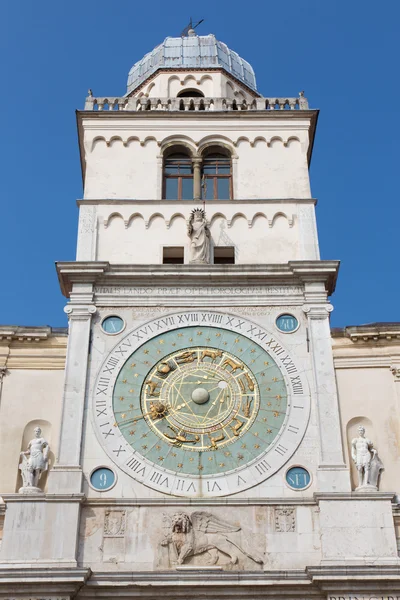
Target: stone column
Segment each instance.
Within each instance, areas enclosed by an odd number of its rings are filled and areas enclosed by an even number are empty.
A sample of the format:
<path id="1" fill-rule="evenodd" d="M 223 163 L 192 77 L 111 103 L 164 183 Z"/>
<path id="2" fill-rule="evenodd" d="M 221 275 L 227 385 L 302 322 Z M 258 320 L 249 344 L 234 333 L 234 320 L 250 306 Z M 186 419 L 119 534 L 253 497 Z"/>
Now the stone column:
<path id="1" fill-rule="evenodd" d="M 349 471 L 345 465 L 341 432 L 340 419 L 330 330 L 329 315 L 333 308 L 325 299 L 324 303 L 303 305 L 303 309 L 308 318 L 309 339 L 313 370 L 315 390 L 314 395 L 317 412 L 320 442 L 320 452 L 318 472 L 318 491 L 345 492 L 351 490 Z M 309 295 L 321 295 L 325 293 L 321 288 L 324 284 L 318 283 L 311 283 L 305 286 Z"/>
<path id="2" fill-rule="evenodd" d="M 69 315 L 69 336 L 65 372 L 65 376 L 62 417 L 57 460 L 48 480 L 48 488 L 50 493 L 56 493 L 81 492 L 82 471 L 80 466 L 82 433 L 89 346 L 91 319 L 97 308 L 92 304 L 80 305 L 68 304 L 64 310 Z"/>
<path id="3" fill-rule="evenodd" d="M 192 158 L 193 170 L 193 200 L 201 200 L 201 170 L 202 158 Z"/>

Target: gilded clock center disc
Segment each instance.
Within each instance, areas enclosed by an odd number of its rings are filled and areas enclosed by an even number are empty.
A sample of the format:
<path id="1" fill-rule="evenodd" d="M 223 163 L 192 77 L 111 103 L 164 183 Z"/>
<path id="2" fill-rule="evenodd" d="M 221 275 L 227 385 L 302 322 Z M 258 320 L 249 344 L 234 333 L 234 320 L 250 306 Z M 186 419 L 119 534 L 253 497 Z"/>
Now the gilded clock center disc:
<path id="1" fill-rule="evenodd" d="M 232 354 L 213 348 L 198 347 L 178 351 L 164 358 L 153 367 L 142 393 L 142 410 L 147 423 L 162 439 L 171 440 L 186 450 L 203 451 L 215 448 L 217 438 L 219 447 L 233 442 L 250 427 L 256 417 L 259 407 L 257 382 L 251 371 Z M 156 399 L 166 407 L 165 414 L 157 413 Z"/>

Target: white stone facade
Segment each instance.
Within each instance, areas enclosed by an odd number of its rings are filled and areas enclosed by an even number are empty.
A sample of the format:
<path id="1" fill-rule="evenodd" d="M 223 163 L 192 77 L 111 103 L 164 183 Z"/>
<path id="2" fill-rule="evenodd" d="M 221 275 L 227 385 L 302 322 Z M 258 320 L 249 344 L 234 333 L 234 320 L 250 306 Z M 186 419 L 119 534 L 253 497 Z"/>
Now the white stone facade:
<path id="1" fill-rule="evenodd" d="M 0 427 L 2 456 L 0 522 L 4 525 L 0 554 L 0 594 L 2 598 L 191 598 L 260 598 L 265 596 L 343 600 L 400 597 L 398 461 L 400 366 L 400 326 L 394 323 L 330 331 L 329 318 L 339 262 L 320 260 L 315 213 L 308 172 L 317 116 L 301 93 L 298 99 L 264 99 L 225 70 L 186 69 L 156 72 L 126 97 L 95 98 L 91 91 L 77 120 L 85 189 L 79 204 L 77 261 L 57 264 L 61 290 L 68 299 L 69 333 L 51 328 L 0 328 Z M 221 391 L 230 385 L 230 394 L 216 396 L 215 404 L 240 400 L 225 426 L 211 426 L 205 458 L 219 457 L 219 471 L 204 470 L 194 422 L 182 432 L 171 425 L 160 434 L 159 454 L 168 443 L 168 456 L 140 455 L 149 447 L 137 421 L 152 426 L 172 410 L 174 385 L 167 386 L 170 370 L 182 371 L 179 394 L 196 355 L 196 373 L 217 373 Z M 231 162 L 231 198 L 203 201 L 200 197 L 200 167 L 210 148 L 220 148 Z M 173 147 L 184 148 L 194 168 L 194 200 L 163 199 L 166 158 Z M 50 447 L 49 466 L 34 494 L 22 491 L 18 463 L 37 426 Z M 125 411 L 134 410 L 118 392 L 126 365 L 136 368 L 136 352 L 142 352 L 146 375 L 131 371 L 141 389 L 128 391 L 142 402 L 148 393 L 150 410 L 130 417 L 132 441 L 124 429 Z M 211 250 L 209 262 L 190 263 L 188 225 L 192 208 L 205 208 Z M 376 486 L 358 490 L 357 468 L 367 472 L 376 449 L 384 467 Z M 360 426 L 368 433 L 367 451 L 353 460 L 350 448 Z M 111 469 L 115 479 L 101 490 L 92 477 L 97 469 Z M 282 416 L 274 438 L 263 447 L 259 431 Z M 234 264 L 218 264 L 215 248 L 234 247 Z M 193 330 L 202 342 L 183 347 L 181 356 L 175 349 L 180 337 Z M 172 264 L 165 261 L 164 248 L 183 248 L 182 261 Z M 308 479 L 304 485 L 291 484 L 289 469 L 307 470 Z M 250 430 L 250 412 L 259 400 L 258 411 L 271 410 Z M 282 315 L 289 315 L 297 325 L 287 332 L 277 326 Z M 229 449 L 242 442 L 234 468 L 222 469 L 233 454 Z M 263 356 L 256 390 L 250 366 Z M 120 331 L 104 329 L 109 316 L 120 320 Z M 193 463 L 193 467 L 170 461 L 179 452 Z M 224 347 L 216 338 L 231 335 L 233 345 Z M 270 390 L 280 380 L 286 395 Z M 195 450 L 185 455 L 181 448 L 192 441 Z M 264 382 L 273 367 L 282 375 Z M 222 455 L 217 444 L 231 442 Z M 244 458 L 249 446 L 261 450 Z M 175 336 L 168 352 L 162 348 Z M 208 402 L 207 384 L 200 380 Z M 161 373 L 155 381 L 149 372 Z"/>

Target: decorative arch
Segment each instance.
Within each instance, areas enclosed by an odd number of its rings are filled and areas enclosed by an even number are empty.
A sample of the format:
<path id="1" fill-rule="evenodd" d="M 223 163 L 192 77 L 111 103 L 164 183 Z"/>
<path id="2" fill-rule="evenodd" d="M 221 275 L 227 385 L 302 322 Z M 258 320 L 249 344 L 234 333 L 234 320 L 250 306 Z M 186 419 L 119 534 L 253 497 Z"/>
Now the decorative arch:
<path id="1" fill-rule="evenodd" d="M 140 143 L 140 138 L 136 136 L 129 136 L 126 141 L 125 144 L 127 146 L 128 146 L 135 141 Z"/>
<path id="2" fill-rule="evenodd" d="M 267 145 L 267 141 L 265 137 L 261 136 L 256 136 L 251 144 L 249 144 L 253 147 L 256 147 L 257 143 L 262 142 L 266 143 Z"/>
<path id="3" fill-rule="evenodd" d="M 132 214 L 131 214 L 127 220 L 125 222 L 125 227 L 128 228 L 135 219 L 140 219 L 144 222 L 145 221 L 144 217 L 141 213 L 137 212 L 136 212 Z"/>
<path id="4" fill-rule="evenodd" d="M 253 145 L 248 137 L 244 136 L 241 136 L 237 138 L 236 142 L 233 142 L 234 146 L 236 147 L 240 145 L 240 143 L 246 142 L 251 144 L 249 145 Z"/>
<path id="5" fill-rule="evenodd" d="M 106 142 L 108 147 L 110 147 L 116 142 L 120 142 L 124 145 L 125 145 L 123 140 L 121 136 L 117 135 L 114 135 Z"/>
<path id="6" fill-rule="evenodd" d="M 167 229 L 169 229 L 172 224 L 175 220 L 182 219 L 186 224 L 186 219 L 184 215 L 181 213 L 174 213 L 169 219 L 165 219 L 165 221 Z"/>
<path id="7" fill-rule="evenodd" d="M 163 139 L 160 143 L 160 150 L 162 155 L 163 155 L 172 148 L 177 147 L 177 148 L 182 147 L 186 148 L 189 152 L 191 157 L 197 157 L 197 149 L 194 140 L 188 136 L 182 135 L 172 135 Z"/>
<path id="8" fill-rule="evenodd" d="M 294 215 L 288 215 L 282 211 L 278 211 L 280 212 L 276 212 L 273 216 L 272 219 L 268 219 L 269 227 L 272 228 L 275 222 L 278 217 L 284 217 L 287 221 L 290 228 L 293 227 L 294 223 Z"/>
<path id="9" fill-rule="evenodd" d="M 104 226 L 104 228 L 106 228 L 110 225 L 111 221 L 115 219 L 116 218 L 120 218 L 123 222 L 124 220 L 123 216 L 120 212 L 114 211 L 116 212 L 113 212 L 105 218 L 103 222 Z"/>
<path id="10" fill-rule="evenodd" d="M 274 142 L 281 142 L 283 146 L 283 142 L 284 144 L 282 137 L 278 136 L 274 136 L 270 138 L 270 139 L 267 143 L 267 144 L 270 148 L 272 146 Z"/>
<path id="11" fill-rule="evenodd" d="M 148 86 L 146 90 L 146 96 L 150 96 L 149 95 L 151 91 L 155 86 L 155 83 L 153 82 L 151 82 Z"/>
<path id="12" fill-rule="evenodd" d="M 153 221 L 158 217 L 160 217 L 165 223 L 165 218 L 163 214 L 159 212 L 155 212 L 149 217 L 148 221 L 145 221 L 145 225 L 146 229 L 148 229 Z"/>
<path id="13" fill-rule="evenodd" d="M 237 156 L 234 149 L 234 145 L 231 139 L 225 136 L 219 135 L 211 135 L 203 137 L 197 144 L 199 155 L 203 155 L 205 151 L 214 146 L 216 150 L 218 147 L 223 148 L 229 152 L 231 158 L 237 158 Z"/>
<path id="14" fill-rule="evenodd" d="M 197 97 L 202 98 L 206 97 L 205 96 L 203 92 L 200 89 L 191 87 L 192 88 L 185 88 L 177 93 L 177 97 L 180 98 L 185 98 L 183 97 L 192 98 Z"/>
<path id="15" fill-rule="evenodd" d="M 233 99 L 235 94 L 234 88 L 233 84 L 229 81 L 227 81 L 226 84 L 226 94 L 227 98 Z"/>
<path id="16" fill-rule="evenodd" d="M 141 147 L 142 146 L 146 146 L 149 142 L 153 141 L 157 143 L 158 143 L 156 137 L 152 136 L 147 136 L 145 139 L 140 142 Z"/>
<path id="17" fill-rule="evenodd" d="M 210 226 L 212 226 L 215 221 L 219 218 L 221 218 L 227 221 L 226 215 L 220 212 L 215 212 L 217 213 L 213 214 L 210 220 Z"/>
<path id="18" fill-rule="evenodd" d="M 96 145 L 102 141 L 107 145 L 107 141 L 105 137 L 103 136 L 97 136 L 93 138 L 91 145 L 91 151 L 93 151 Z"/>
<path id="19" fill-rule="evenodd" d="M 268 218 L 267 216 L 264 212 L 260 212 L 260 211 L 254 214 L 252 218 L 249 222 L 249 227 L 252 228 L 257 218 L 261 218 L 261 217 L 267 220 L 268 222 Z"/>
<path id="20" fill-rule="evenodd" d="M 284 144 L 287 147 L 291 147 L 289 146 L 293 143 L 291 142 L 296 142 L 301 143 L 299 138 L 296 136 L 290 136 L 286 141 Z"/>
<path id="21" fill-rule="evenodd" d="M 212 79 L 211 75 L 205 74 L 198 80 L 198 84 L 200 84 L 200 85 L 206 81 L 213 81 L 213 77 Z"/>
<path id="22" fill-rule="evenodd" d="M 251 220 L 248 220 L 248 219 L 245 214 L 241 212 L 238 212 L 234 214 L 230 220 L 228 220 L 228 228 L 232 227 L 232 226 L 236 220 L 243 218 L 247 223 L 247 224 L 250 228 L 251 224 Z"/>

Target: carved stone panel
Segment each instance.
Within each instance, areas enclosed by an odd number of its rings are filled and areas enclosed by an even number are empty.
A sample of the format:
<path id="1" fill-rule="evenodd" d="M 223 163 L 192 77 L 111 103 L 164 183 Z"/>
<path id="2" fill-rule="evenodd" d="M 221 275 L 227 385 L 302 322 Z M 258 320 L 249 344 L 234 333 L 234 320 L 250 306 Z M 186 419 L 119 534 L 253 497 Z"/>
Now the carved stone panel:
<path id="1" fill-rule="evenodd" d="M 195 511 L 190 514 L 185 512 L 177 512 L 173 514 L 163 514 L 162 536 L 160 540 L 160 561 L 164 567 L 178 567 L 185 564 L 201 567 L 220 565 L 226 568 L 243 568 L 244 562 L 253 568 L 260 568 L 264 563 L 264 554 L 258 549 L 254 547 L 254 541 L 242 529 L 237 523 L 231 523 L 221 519 L 210 512 L 202 511 Z"/>
<path id="2" fill-rule="evenodd" d="M 296 509 L 292 507 L 283 507 L 275 509 L 275 531 L 284 533 L 296 531 Z"/>
<path id="3" fill-rule="evenodd" d="M 105 513 L 103 536 L 103 560 L 106 562 L 111 562 L 115 563 L 124 562 L 125 558 L 125 543 L 126 521 L 126 510 L 110 510 Z"/>

